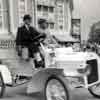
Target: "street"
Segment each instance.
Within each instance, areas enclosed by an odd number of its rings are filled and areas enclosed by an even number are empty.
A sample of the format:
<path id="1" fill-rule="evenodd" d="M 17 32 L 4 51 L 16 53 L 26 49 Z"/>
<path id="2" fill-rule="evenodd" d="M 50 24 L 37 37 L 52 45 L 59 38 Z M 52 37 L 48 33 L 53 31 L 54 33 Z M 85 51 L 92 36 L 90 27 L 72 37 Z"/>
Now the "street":
<path id="1" fill-rule="evenodd" d="M 25 93 L 26 85 L 23 85 L 21 86 L 16 87 L 12 88 L 8 88 L 7 86 L 6 92 L 4 96 L 1 100 L 44 100 L 42 95 L 40 94 L 42 93 L 31 94 L 33 95 L 28 95 Z M 71 100 L 100 100 L 96 98 L 95 98 L 85 89 L 75 89 L 72 93 L 73 96 L 72 97 L 73 99 Z"/>

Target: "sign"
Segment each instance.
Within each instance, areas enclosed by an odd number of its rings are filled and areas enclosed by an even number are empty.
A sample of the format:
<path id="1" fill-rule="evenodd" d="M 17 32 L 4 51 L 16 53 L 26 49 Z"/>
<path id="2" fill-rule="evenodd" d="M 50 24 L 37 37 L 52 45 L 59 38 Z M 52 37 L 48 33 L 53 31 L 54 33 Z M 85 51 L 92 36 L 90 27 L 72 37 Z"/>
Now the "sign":
<path id="1" fill-rule="evenodd" d="M 0 40 L 0 50 L 1 48 L 4 49 L 15 48 L 16 46 L 15 41 L 13 40 L 8 40 L 4 39 L 6 40 Z"/>

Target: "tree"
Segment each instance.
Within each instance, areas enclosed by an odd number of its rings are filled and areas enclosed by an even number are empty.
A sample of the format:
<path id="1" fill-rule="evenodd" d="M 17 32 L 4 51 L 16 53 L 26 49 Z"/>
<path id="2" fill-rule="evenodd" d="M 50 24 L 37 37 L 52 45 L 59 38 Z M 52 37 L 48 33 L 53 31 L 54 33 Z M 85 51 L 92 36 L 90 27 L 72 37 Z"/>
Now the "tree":
<path id="1" fill-rule="evenodd" d="M 91 31 L 90 32 L 88 41 L 91 42 L 100 43 L 100 22 L 96 22 L 98 23 L 93 24 L 91 28 Z"/>

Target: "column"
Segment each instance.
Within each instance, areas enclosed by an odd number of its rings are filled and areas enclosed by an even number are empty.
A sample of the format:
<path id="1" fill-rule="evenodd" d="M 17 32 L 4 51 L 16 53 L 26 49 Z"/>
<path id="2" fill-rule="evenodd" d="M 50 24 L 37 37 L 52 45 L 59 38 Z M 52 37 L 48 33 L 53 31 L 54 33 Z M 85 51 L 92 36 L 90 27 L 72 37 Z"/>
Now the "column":
<path id="1" fill-rule="evenodd" d="M 10 19 L 10 28 L 11 32 L 15 37 L 16 35 L 18 24 L 18 0 L 9 0 L 9 11 L 10 15 L 9 13 Z"/>
<path id="2" fill-rule="evenodd" d="M 70 3 L 68 2 L 67 10 L 68 14 L 68 27 L 67 31 L 70 35 L 71 31 L 71 22 L 72 16 L 70 7 Z"/>

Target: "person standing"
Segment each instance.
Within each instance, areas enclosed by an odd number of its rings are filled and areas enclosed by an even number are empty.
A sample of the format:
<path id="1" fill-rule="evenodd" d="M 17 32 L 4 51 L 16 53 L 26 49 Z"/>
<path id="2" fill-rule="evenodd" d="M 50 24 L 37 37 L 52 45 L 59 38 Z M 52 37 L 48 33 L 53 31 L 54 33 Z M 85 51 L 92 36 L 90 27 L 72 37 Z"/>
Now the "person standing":
<path id="1" fill-rule="evenodd" d="M 27 48 L 28 50 L 28 59 L 27 57 L 26 61 L 30 61 L 30 59 L 34 57 L 34 53 L 38 51 L 38 46 L 36 45 L 37 43 L 37 41 L 33 41 L 36 36 L 40 35 L 40 34 L 35 28 L 31 26 L 32 19 L 30 15 L 26 14 L 28 15 L 24 15 L 23 22 L 25 23 L 20 27 L 18 29 L 16 39 L 16 45 L 18 52 L 18 56 L 22 57 L 23 55 L 22 54 L 22 50 L 23 48 Z"/>

